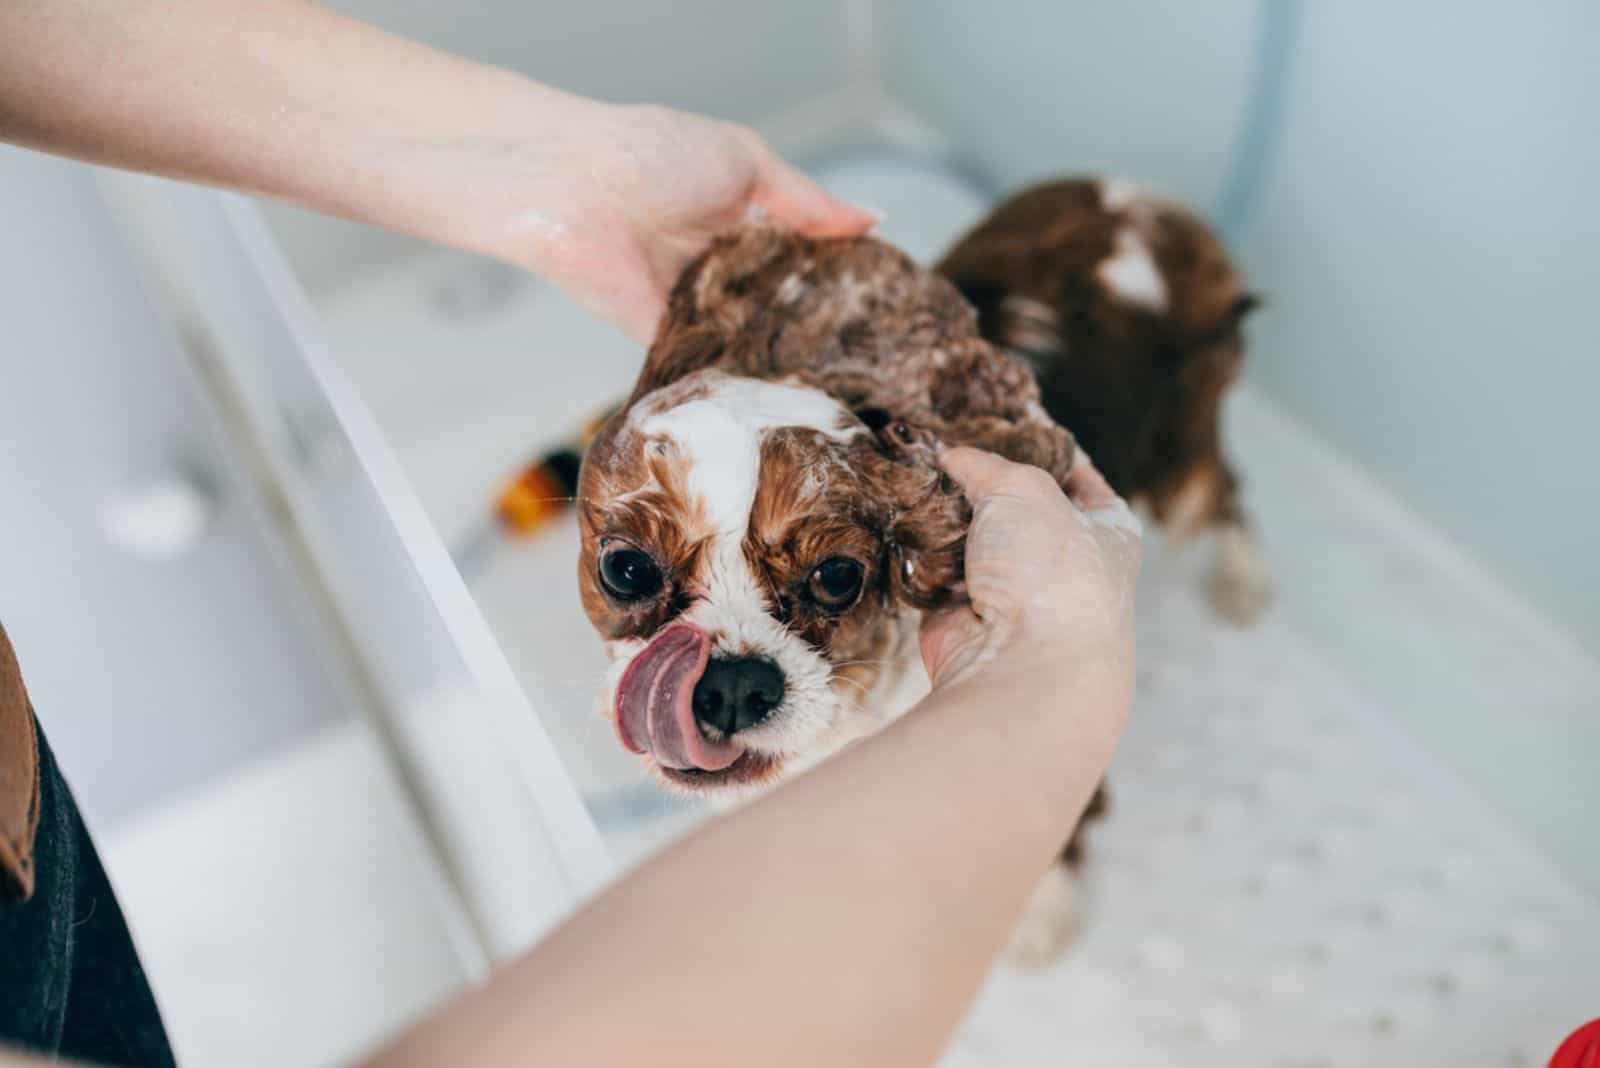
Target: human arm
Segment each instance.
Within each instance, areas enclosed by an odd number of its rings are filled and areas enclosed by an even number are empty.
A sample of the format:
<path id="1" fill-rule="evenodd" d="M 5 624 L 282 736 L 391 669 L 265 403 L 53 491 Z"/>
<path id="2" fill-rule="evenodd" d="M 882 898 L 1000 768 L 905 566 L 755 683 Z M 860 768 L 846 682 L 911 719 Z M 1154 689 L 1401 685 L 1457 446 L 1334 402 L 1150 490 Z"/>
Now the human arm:
<path id="1" fill-rule="evenodd" d="M 753 206 L 808 234 L 860 234 L 872 218 L 824 193 L 746 128 L 658 108 L 603 104 L 541 85 L 517 74 L 443 53 L 299 0 L 9 0 L 0 6 L 0 140 L 109 165 L 259 193 L 506 260 L 548 276 L 642 342 L 652 337 L 667 290 L 690 258 Z"/>
<path id="2" fill-rule="evenodd" d="M 379 1055 L 375 1065 L 468 1064 L 920 1065 L 932 1062 L 958 1022 L 1035 884 L 1066 841 L 1112 755 L 1130 701 L 1133 663 L 1131 600 L 1139 549 L 1137 525 L 1089 466 L 1079 467 L 1069 488 L 1084 507 L 1074 507 L 1043 473 L 969 450 L 952 450 L 946 462 L 975 503 L 967 570 L 972 603 L 928 620 L 923 641 L 935 691 L 891 727 L 674 846 L 602 894 L 516 964 Z"/>

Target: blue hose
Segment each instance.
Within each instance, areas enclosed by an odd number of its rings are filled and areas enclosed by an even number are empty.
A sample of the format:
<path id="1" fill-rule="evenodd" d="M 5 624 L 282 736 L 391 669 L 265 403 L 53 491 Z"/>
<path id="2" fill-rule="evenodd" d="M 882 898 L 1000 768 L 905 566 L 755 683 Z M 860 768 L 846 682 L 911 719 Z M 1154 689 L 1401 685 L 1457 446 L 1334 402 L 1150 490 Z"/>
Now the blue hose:
<path id="1" fill-rule="evenodd" d="M 1213 219 L 1230 245 L 1238 247 L 1257 211 L 1271 165 L 1277 153 L 1286 114 L 1290 81 L 1301 19 L 1301 0 L 1261 0 L 1255 59 L 1241 129 Z"/>

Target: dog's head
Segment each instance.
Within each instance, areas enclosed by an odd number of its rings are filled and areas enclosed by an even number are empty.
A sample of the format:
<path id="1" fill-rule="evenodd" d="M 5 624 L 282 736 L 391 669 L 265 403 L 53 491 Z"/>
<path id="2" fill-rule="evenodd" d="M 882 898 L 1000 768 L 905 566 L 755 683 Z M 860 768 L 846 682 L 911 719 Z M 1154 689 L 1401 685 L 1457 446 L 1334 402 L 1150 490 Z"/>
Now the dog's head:
<path id="1" fill-rule="evenodd" d="M 766 381 L 704 368 L 643 396 L 607 424 L 591 447 L 580 484 L 580 586 L 585 610 L 605 640 L 613 663 L 604 700 L 623 746 L 648 756 L 668 781 L 694 790 L 750 785 L 776 777 L 788 762 L 813 759 L 876 727 L 874 695 L 914 653 L 918 613 L 958 589 L 966 505 L 937 469 L 931 437 L 876 410 L 853 412 L 828 393 L 795 380 Z"/>
<path id="2" fill-rule="evenodd" d="M 580 479 L 581 587 L 584 605 L 614 660 L 603 700 L 625 747 L 648 756 L 669 782 L 691 789 L 737 788 L 770 780 L 880 726 L 896 709 L 885 691 L 916 665 L 916 628 L 922 611 L 960 593 L 968 506 L 936 462 L 943 445 L 975 444 L 1066 476 L 1074 450 L 1071 438 L 1043 413 L 1031 370 L 978 338 L 974 313 L 949 283 L 917 267 L 900 252 L 870 238 L 819 241 L 753 228 L 722 237 L 680 278 L 632 399 L 591 442 Z"/>

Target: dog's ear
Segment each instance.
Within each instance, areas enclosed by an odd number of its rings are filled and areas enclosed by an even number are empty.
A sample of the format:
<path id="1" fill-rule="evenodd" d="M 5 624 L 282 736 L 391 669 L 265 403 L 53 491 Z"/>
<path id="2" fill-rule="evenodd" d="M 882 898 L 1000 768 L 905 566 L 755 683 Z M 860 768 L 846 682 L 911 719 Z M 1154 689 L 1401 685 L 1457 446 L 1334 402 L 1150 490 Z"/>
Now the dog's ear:
<path id="1" fill-rule="evenodd" d="M 921 610 L 936 608 L 965 594 L 964 555 L 966 536 L 971 519 L 971 509 L 962 493 L 947 477 L 939 476 L 935 488 L 896 513 L 887 533 L 890 572 L 888 580 L 891 593 L 903 603 Z"/>
<path id="2" fill-rule="evenodd" d="M 965 537 L 972 513 L 959 488 L 939 467 L 936 456 L 942 442 L 929 430 L 895 418 L 885 410 L 869 408 L 856 411 L 873 435 L 862 439 L 850 461 L 853 469 L 863 479 L 884 539 L 886 590 L 895 600 L 920 610 L 933 609 L 962 594 Z"/>
<path id="3" fill-rule="evenodd" d="M 934 447 L 972 446 L 1042 468 L 1064 484 L 1076 449 L 1072 437 L 1052 419 L 1043 406 L 1036 374 L 1030 364 L 976 336 L 977 315 L 947 280 L 930 276 L 924 296 L 930 305 L 882 336 L 840 346 L 843 358 L 814 367 L 803 377 L 847 406 L 891 450 L 915 445 L 908 435 L 925 437 Z"/>
<path id="4" fill-rule="evenodd" d="M 927 413 L 902 418 L 884 407 L 856 407 L 855 414 L 873 435 L 860 446 L 852 466 L 867 480 L 869 495 L 881 506 L 890 593 L 903 603 L 924 610 L 939 606 L 964 593 L 964 544 L 972 513 L 964 494 L 938 463 L 938 452 L 949 446 L 974 446 L 1044 470 L 1064 486 L 1074 460 L 1075 444 L 1069 433 L 1046 418 L 1018 422 L 1002 417 L 973 415 L 946 421 Z"/>
<path id="5" fill-rule="evenodd" d="M 1234 298 L 1227 306 L 1219 320 L 1208 325 L 1187 342 L 1186 348 L 1201 348 L 1232 341 L 1237 341 L 1244 321 L 1264 304 L 1263 297 L 1254 293 L 1243 293 Z"/>
<path id="6" fill-rule="evenodd" d="M 645 366 L 636 383 L 634 391 L 628 403 L 632 404 L 647 394 L 695 372 L 715 365 L 723 355 L 728 339 L 713 327 L 676 318 L 670 312 L 662 322 L 655 340 L 648 351 Z"/>

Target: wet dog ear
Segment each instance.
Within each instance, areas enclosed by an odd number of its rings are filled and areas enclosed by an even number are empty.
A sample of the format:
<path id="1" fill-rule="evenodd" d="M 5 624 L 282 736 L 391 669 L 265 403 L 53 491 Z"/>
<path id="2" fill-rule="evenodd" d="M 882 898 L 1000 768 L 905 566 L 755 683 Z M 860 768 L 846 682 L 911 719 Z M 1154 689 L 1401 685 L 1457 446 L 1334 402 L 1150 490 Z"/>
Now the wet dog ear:
<path id="1" fill-rule="evenodd" d="M 890 428 L 907 426 L 891 421 L 874 431 L 875 439 L 853 466 L 865 478 L 882 527 L 886 589 L 896 601 L 916 609 L 934 609 L 963 594 L 963 552 L 966 546 L 966 528 L 974 515 L 958 487 L 939 467 L 935 444 L 930 439 L 904 444 Z"/>
<path id="2" fill-rule="evenodd" d="M 645 366 L 637 382 L 629 404 L 637 401 L 649 393 L 695 372 L 714 365 L 724 353 L 726 338 L 715 329 L 701 324 L 687 322 L 669 317 L 663 323 L 647 354 Z"/>
<path id="3" fill-rule="evenodd" d="M 942 443 L 929 431 L 894 418 L 883 409 L 865 409 L 855 413 L 874 432 L 871 441 L 863 441 L 851 463 L 854 469 L 866 482 L 869 495 L 877 510 L 884 540 L 886 589 L 897 601 L 920 610 L 934 609 L 963 593 L 964 541 L 972 513 L 958 486 L 939 468 L 936 455 Z"/>
<path id="4" fill-rule="evenodd" d="M 1011 460 L 1040 467 L 1063 485 L 1072 466 L 1075 444 L 1069 433 L 1048 420 L 1021 422 L 994 416 L 972 416 L 946 421 L 930 416 L 903 418 L 883 407 L 856 408 L 855 414 L 872 433 L 870 444 L 863 444 L 853 466 L 868 480 L 871 496 L 884 510 L 882 521 L 887 554 L 888 588 L 896 600 L 918 609 L 932 609 L 964 594 L 964 542 L 972 511 L 958 485 L 942 470 L 937 457 L 946 446 L 970 446 L 994 452 Z"/>
<path id="5" fill-rule="evenodd" d="M 942 485 L 895 515 L 887 533 L 890 573 L 887 580 L 894 596 L 903 603 L 921 610 L 934 609 L 965 594 L 964 551 L 967 530 L 971 520 L 971 510 L 963 495 L 948 479 L 941 479 Z"/>

